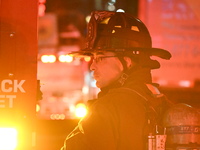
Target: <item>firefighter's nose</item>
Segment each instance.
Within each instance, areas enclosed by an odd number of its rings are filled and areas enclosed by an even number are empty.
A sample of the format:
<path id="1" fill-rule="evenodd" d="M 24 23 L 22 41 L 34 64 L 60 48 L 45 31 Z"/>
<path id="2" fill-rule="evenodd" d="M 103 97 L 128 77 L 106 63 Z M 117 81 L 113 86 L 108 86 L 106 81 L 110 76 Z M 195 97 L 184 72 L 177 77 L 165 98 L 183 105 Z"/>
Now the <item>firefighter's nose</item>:
<path id="1" fill-rule="evenodd" d="M 90 66 L 90 70 L 93 71 L 96 69 L 96 62 L 94 61 L 93 60 Z"/>

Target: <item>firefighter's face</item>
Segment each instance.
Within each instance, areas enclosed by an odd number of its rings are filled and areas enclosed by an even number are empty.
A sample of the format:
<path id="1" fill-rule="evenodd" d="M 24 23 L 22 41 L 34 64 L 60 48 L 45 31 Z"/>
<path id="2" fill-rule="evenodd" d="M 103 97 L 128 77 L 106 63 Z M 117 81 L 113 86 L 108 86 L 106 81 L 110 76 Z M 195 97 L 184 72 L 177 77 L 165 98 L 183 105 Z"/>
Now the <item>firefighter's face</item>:
<path id="1" fill-rule="evenodd" d="M 102 88 L 107 86 L 111 84 L 111 83 L 115 81 L 121 76 L 123 71 L 123 67 L 120 61 L 115 55 L 115 54 L 111 52 L 107 52 L 102 54 L 94 54 L 94 58 L 92 63 L 90 67 L 90 70 L 92 70 L 94 74 L 93 73 L 94 78 L 96 81 L 96 85 L 98 88 Z"/>

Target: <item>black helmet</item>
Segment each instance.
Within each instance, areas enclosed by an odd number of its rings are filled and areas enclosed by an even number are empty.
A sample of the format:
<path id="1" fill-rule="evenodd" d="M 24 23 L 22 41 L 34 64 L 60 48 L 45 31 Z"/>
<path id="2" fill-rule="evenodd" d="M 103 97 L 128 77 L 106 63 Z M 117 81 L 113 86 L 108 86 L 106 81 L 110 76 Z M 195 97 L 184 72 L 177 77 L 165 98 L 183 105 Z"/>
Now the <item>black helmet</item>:
<path id="1" fill-rule="evenodd" d="M 171 54 L 167 51 L 162 49 L 156 48 L 152 48 L 152 44 L 151 37 L 148 30 L 144 24 L 138 19 L 129 14 L 121 12 L 101 11 L 92 12 L 90 21 L 88 25 L 87 35 L 85 48 L 79 51 L 73 52 L 70 54 L 77 56 L 90 56 L 94 53 L 98 53 L 107 51 L 114 52 L 119 56 L 127 56 L 131 58 L 142 66 L 145 67 L 149 67 L 153 69 L 160 67 L 160 63 L 155 60 L 150 59 L 150 56 L 154 55 L 164 59 L 171 59 Z"/>

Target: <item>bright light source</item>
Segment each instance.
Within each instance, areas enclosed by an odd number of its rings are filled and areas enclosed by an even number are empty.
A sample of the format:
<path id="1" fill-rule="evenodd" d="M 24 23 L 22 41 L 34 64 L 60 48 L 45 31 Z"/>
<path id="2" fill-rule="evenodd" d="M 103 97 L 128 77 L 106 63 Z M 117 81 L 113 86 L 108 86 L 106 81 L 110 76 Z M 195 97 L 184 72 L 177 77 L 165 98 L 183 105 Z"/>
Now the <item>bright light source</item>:
<path id="1" fill-rule="evenodd" d="M 44 55 L 41 57 L 41 61 L 44 63 L 48 63 L 48 55 Z"/>
<path id="2" fill-rule="evenodd" d="M 40 110 L 40 105 L 38 104 L 36 104 L 36 112 L 39 112 Z"/>
<path id="3" fill-rule="evenodd" d="M 60 63 L 61 62 L 65 62 L 65 55 L 60 55 L 59 58 Z"/>
<path id="4" fill-rule="evenodd" d="M 81 103 L 80 103 L 76 105 L 75 112 L 76 117 L 80 118 L 84 117 L 87 113 L 87 109 L 85 104 Z"/>
<path id="5" fill-rule="evenodd" d="M 73 61 L 73 57 L 68 55 L 60 55 L 59 57 L 59 61 L 62 62 L 68 62 L 69 63 Z"/>
<path id="6" fill-rule="evenodd" d="M 41 61 L 44 63 L 54 63 L 56 60 L 56 56 L 52 55 L 45 55 L 41 56 Z"/>
<path id="7" fill-rule="evenodd" d="M 122 9 L 119 9 L 115 12 L 126 12 Z"/>
<path id="8" fill-rule="evenodd" d="M 88 16 L 87 15 L 85 19 L 87 23 L 89 23 L 91 16 L 89 15 Z"/>
<path id="9" fill-rule="evenodd" d="M 17 130 L 13 128 L 0 128 L 0 150 L 14 150 L 17 146 Z"/>
<path id="10" fill-rule="evenodd" d="M 56 56 L 52 55 L 49 55 L 49 63 L 54 63 L 56 60 Z"/>

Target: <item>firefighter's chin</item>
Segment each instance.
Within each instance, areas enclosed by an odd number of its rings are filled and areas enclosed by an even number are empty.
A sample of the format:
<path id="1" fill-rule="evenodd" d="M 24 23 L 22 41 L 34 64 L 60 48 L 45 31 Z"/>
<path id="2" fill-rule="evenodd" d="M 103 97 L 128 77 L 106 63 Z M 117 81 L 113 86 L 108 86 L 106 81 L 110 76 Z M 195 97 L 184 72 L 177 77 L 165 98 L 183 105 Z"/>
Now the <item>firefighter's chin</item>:
<path id="1" fill-rule="evenodd" d="M 97 81 L 99 80 L 96 80 L 96 87 L 101 88 L 101 84 Z"/>
<path id="2" fill-rule="evenodd" d="M 100 80 L 96 80 L 96 87 L 101 88 L 105 87 L 106 86 L 105 83 Z"/>
<path id="3" fill-rule="evenodd" d="M 103 88 L 109 85 L 109 83 L 101 81 L 102 80 L 96 80 L 96 87 L 101 88 Z"/>

